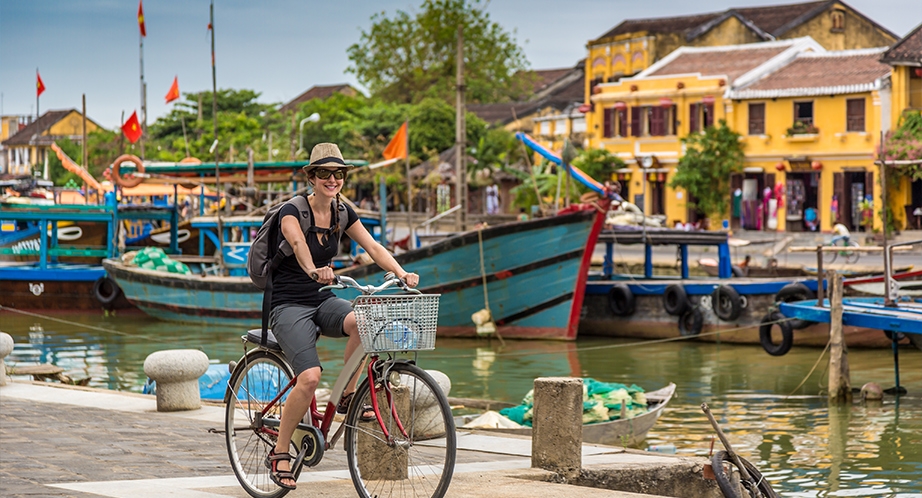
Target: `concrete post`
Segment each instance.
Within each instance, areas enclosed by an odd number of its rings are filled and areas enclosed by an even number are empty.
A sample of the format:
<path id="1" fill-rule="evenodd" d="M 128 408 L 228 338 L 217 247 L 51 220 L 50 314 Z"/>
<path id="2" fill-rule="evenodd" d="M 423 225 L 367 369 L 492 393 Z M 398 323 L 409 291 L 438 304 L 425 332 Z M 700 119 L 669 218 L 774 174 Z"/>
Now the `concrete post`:
<path id="1" fill-rule="evenodd" d="M 9 384 L 9 379 L 6 374 L 6 369 L 4 360 L 12 351 L 14 347 L 14 343 L 12 337 L 8 334 L 0 331 L 0 387 Z"/>
<path id="2" fill-rule="evenodd" d="M 534 385 L 534 404 L 532 438 L 532 466 L 555 472 L 569 478 L 577 477 L 580 473 L 581 465 L 583 398 L 583 390 L 582 379 L 565 377 L 535 378 Z"/>
<path id="3" fill-rule="evenodd" d="M 842 276 L 836 272 L 830 271 L 826 280 L 831 285 L 830 302 L 830 352 L 828 384 L 829 388 L 829 401 L 850 403 L 852 398 L 847 347 L 844 338 L 842 319 L 843 311 L 842 299 L 843 295 L 843 285 Z"/>
<path id="4" fill-rule="evenodd" d="M 381 440 L 381 430 L 376 419 L 369 422 L 360 422 L 357 437 L 357 453 L 364 456 L 359 462 L 359 469 L 363 478 L 371 480 L 403 480 L 408 478 L 408 463 L 406 447 L 399 444 L 391 446 L 386 441 Z M 393 386 L 392 393 L 397 413 L 402 423 L 408 424 L 402 415 L 410 413 L 410 398 L 408 386 Z M 388 405 L 384 390 L 378 390 L 378 403 L 381 408 L 385 426 L 394 438 L 402 438 L 392 420 L 390 411 L 386 409 Z M 361 402 L 354 398 L 352 402 Z M 407 427 L 408 432 L 412 429 Z"/>
<path id="5" fill-rule="evenodd" d="M 143 367 L 146 375 L 156 382 L 156 390 L 157 410 L 163 412 L 200 409 L 201 405 L 199 378 L 207 371 L 209 363 L 207 355 L 203 351 L 187 349 L 156 351 L 146 358 Z"/>

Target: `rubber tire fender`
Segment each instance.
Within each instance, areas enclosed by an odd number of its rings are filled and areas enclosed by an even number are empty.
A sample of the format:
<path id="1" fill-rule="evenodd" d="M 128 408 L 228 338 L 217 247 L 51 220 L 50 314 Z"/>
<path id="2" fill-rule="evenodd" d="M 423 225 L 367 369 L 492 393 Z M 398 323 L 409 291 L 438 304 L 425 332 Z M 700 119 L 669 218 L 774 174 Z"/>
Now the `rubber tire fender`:
<path id="1" fill-rule="evenodd" d="M 114 161 L 112 167 L 112 177 L 116 184 L 125 188 L 129 188 L 137 186 L 143 182 L 143 178 L 137 176 L 126 178 L 121 177 L 119 172 L 121 164 L 124 162 L 131 162 L 135 164 L 137 173 L 142 174 L 145 170 L 144 165 L 140 158 L 134 155 L 128 154 L 123 154 Z"/>
<path id="2" fill-rule="evenodd" d="M 696 307 L 690 307 L 683 315 L 679 317 L 678 324 L 680 335 L 684 337 L 691 336 L 697 336 L 701 331 L 703 327 L 703 314 L 700 308 Z"/>
<path id="3" fill-rule="evenodd" d="M 612 312 L 617 316 L 631 316 L 635 311 L 636 300 L 634 295 L 628 286 L 622 283 L 618 283 L 613 285 L 608 294 L 609 304 Z"/>
<path id="4" fill-rule="evenodd" d="M 776 294 L 774 299 L 775 303 L 785 302 L 784 303 L 816 299 L 816 294 L 801 282 L 794 282 L 786 285 Z M 814 322 L 795 318 L 789 322 L 793 330 L 799 330 L 814 324 Z"/>
<path id="5" fill-rule="evenodd" d="M 759 337 L 760 343 L 765 351 L 772 356 L 783 356 L 790 350 L 793 344 L 793 328 L 791 324 L 792 320 L 788 320 L 781 312 L 776 310 L 765 315 L 761 321 L 759 329 Z M 782 335 L 781 343 L 775 344 L 772 338 L 772 329 L 776 324 L 780 327 Z"/>
<path id="6" fill-rule="evenodd" d="M 94 282 L 93 291 L 96 298 L 103 306 L 108 307 L 112 305 L 122 292 L 117 283 L 110 277 L 106 276 L 102 276 Z"/>
<path id="7" fill-rule="evenodd" d="M 720 285 L 712 292 L 712 308 L 717 316 L 724 321 L 733 321 L 740 317 L 742 309 L 742 305 L 739 294 L 734 288 L 728 285 Z M 721 305 L 721 299 L 730 305 L 728 309 L 723 309 Z"/>
<path id="8" fill-rule="evenodd" d="M 735 467 L 736 464 L 727 451 L 723 450 L 714 453 L 711 458 L 711 463 L 712 469 L 721 492 L 725 498 L 748 498 L 749 494 L 741 494 L 739 488 L 733 485 L 729 475 L 724 470 L 723 463 L 726 462 Z M 778 495 L 756 467 L 748 461 L 741 457 L 738 457 L 753 481 L 758 484 L 757 487 L 764 498 L 778 498 Z"/>
<path id="9" fill-rule="evenodd" d="M 665 311 L 670 315 L 677 316 L 681 316 L 689 308 L 689 303 L 687 294 L 683 286 L 678 284 L 669 284 L 666 288 L 663 294 L 663 303 Z"/>

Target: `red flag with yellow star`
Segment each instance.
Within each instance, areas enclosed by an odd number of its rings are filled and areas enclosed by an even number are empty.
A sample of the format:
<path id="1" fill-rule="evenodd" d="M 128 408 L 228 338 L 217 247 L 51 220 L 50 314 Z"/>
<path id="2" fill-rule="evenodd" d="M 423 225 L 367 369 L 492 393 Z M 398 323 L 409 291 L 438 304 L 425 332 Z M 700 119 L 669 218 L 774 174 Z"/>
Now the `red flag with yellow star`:
<path id="1" fill-rule="evenodd" d="M 142 1 L 143 0 L 139 0 L 138 21 L 141 36 L 146 38 L 146 32 Z"/>
<path id="2" fill-rule="evenodd" d="M 168 93 L 165 97 L 166 103 L 169 103 L 180 98 L 178 83 L 178 76 L 176 76 Z"/>
<path id="3" fill-rule="evenodd" d="M 122 130 L 125 137 L 133 144 L 142 136 L 142 130 L 137 115 L 136 110 L 127 121 L 122 126 Z"/>
<path id="4" fill-rule="evenodd" d="M 46 88 L 42 80 L 38 71 L 37 69 L 36 73 L 37 79 L 37 97 L 41 95 L 45 90 Z"/>

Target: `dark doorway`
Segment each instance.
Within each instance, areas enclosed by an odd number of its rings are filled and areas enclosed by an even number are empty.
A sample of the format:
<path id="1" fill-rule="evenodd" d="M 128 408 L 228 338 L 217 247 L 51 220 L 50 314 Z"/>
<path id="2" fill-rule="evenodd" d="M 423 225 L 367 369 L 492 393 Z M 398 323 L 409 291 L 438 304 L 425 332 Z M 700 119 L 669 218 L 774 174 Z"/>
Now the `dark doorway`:
<path id="1" fill-rule="evenodd" d="M 841 223 L 852 231 L 865 231 L 863 220 L 867 217 L 862 209 L 863 201 L 871 199 L 873 188 L 873 173 L 862 170 L 854 170 L 834 174 L 834 197 L 833 207 L 837 209 L 834 222 Z"/>
<path id="2" fill-rule="evenodd" d="M 820 212 L 818 203 L 820 176 L 820 172 L 792 172 L 787 174 L 786 197 L 786 219 L 787 231 L 797 232 L 804 231 L 818 231 L 820 224 Z"/>

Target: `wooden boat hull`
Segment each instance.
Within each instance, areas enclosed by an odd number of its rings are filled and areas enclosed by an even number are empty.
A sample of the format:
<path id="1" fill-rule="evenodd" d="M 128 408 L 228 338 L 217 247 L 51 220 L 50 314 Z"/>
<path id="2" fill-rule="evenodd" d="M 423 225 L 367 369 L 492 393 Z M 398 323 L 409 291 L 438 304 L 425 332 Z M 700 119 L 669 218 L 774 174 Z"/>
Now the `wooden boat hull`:
<path id="1" fill-rule="evenodd" d="M 131 304 L 122 296 L 117 297 L 114 302 L 104 305 L 97 299 L 94 290 L 95 281 L 105 276 L 105 271 L 100 265 L 86 265 L 68 264 L 50 265 L 43 271 L 35 265 L 5 265 L 0 275 L 0 305 L 16 309 L 53 310 L 90 310 L 131 308 Z"/>
<path id="2" fill-rule="evenodd" d="M 626 446 L 637 447 L 641 445 L 649 431 L 660 417 L 674 394 L 676 386 L 673 382 L 658 390 L 645 393 L 649 408 L 647 412 L 630 419 L 583 425 L 582 434 L 582 442 L 617 446 Z M 531 435 L 532 429 L 528 427 L 516 428 L 476 429 L 490 432 L 524 435 Z"/>
<path id="3" fill-rule="evenodd" d="M 158 319 L 191 323 L 257 326 L 261 320 L 262 292 L 254 286 L 248 277 L 224 277 L 176 274 L 143 269 L 125 264 L 113 259 L 105 259 L 102 266 L 119 285 L 128 301 L 145 313 Z"/>
<path id="4" fill-rule="evenodd" d="M 628 280 L 589 281 L 580 326 L 580 335 L 645 339 L 664 339 L 680 337 L 679 318 L 668 314 L 664 308 L 662 296 L 666 286 L 672 284 L 684 285 L 692 304 L 700 305 L 703 297 L 709 297 L 718 285 L 731 285 L 747 302 L 737 319 L 731 322 L 726 322 L 719 319 L 710 306 L 699 306 L 703 316 L 703 328 L 694 340 L 702 341 L 760 345 L 759 328 L 762 319 L 774 304 L 774 297 L 781 288 L 795 280 L 782 278 L 768 279 L 756 279 L 736 278 L 732 279 L 648 280 L 640 278 Z M 875 348 L 890 347 L 891 343 L 881 331 L 866 328 L 845 326 L 846 343 L 850 347 Z M 617 316 L 612 312 L 609 302 L 608 292 L 613 283 L 625 283 L 635 296 L 635 312 L 629 316 Z M 793 332 L 794 346 L 824 347 L 829 339 L 828 324 L 815 324 Z M 816 292 L 816 280 L 798 280 Z"/>
<path id="5" fill-rule="evenodd" d="M 404 269 L 420 274 L 423 293 L 441 293 L 438 334 L 442 336 L 476 336 L 476 330 L 470 316 L 485 307 L 483 281 L 487 282 L 487 295 L 499 336 L 506 338 L 530 338 L 575 339 L 590 257 L 586 243 L 596 244 L 590 235 L 599 233 L 602 218 L 596 211 L 587 209 L 564 215 L 496 226 L 451 237 L 435 244 L 396 256 Z M 104 267 L 117 282 L 130 302 L 149 315 L 165 320 L 198 323 L 222 323 L 256 327 L 261 321 L 262 292 L 255 288 L 247 277 L 216 277 L 188 276 L 138 269 L 110 259 L 103 262 Z M 377 265 L 371 264 L 339 272 L 363 282 L 380 282 L 384 273 Z M 341 297 L 352 298 L 355 294 L 340 290 Z M 485 273 L 481 274 L 481 249 Z"/>
<path id="6" fill-rule="evenodd" d="M 419 274 L 422 292 L 441 294 L 438 334 L 447 337 L 475 337 L 477 333 L 471 315 L 486 307 L 487 299 L 499 336 L 506 338 L 575 340 L 591 254 L 585 247 L 593 247 L 603 219 L 595 210 L 584 210 L 570 214 L 500 225 L 455 236 L 426 247 L 395 256 L 403 268 Z M 375 264 L 345 270 L 341 273 L 361 281 L 375 282 L 383 279 L 383 271 Z M 484 270 L 481 274 L 481 251 Z"/>

